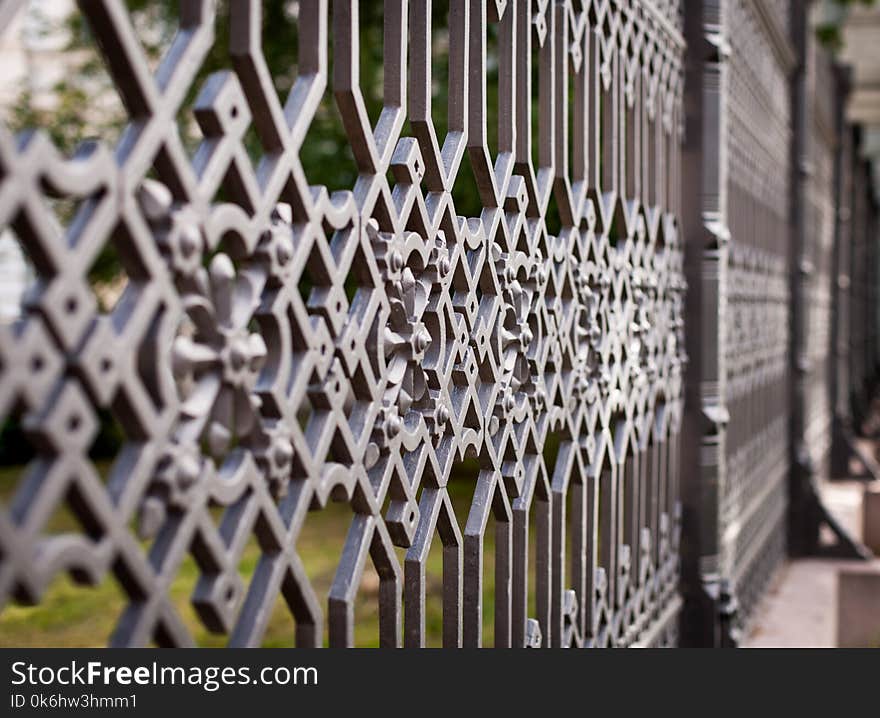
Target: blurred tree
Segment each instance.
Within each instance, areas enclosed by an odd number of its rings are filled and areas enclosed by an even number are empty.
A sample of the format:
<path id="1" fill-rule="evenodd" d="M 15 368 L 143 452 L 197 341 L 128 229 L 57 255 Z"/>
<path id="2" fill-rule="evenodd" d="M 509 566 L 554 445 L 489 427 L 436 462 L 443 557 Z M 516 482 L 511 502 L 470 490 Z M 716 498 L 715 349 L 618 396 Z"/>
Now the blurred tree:
<path id="1" fill-rule="evenodd" d="M 842 27 L 849 9 L 856 5 L 870 6 L 874 5 L 876 0 L 821 0 L 817 9 L 817 17 L 815 31 L 818 38 L 823 45 L 834 51 L 839 51 L 843 45 Z"/>
<path id="2" fill-rule="evenodd" d="M 69 59 L 69 69 L 51 89 L 51 98 L 35 103 L 30 88 L 24 88 L 11 120 L 15 130 L 38 126 L 47 131 L 59 148 L 70 153 L 81 140 L 88 137 L 110 138 L 118 135 L 126 120 L 124 110 L 116 98 L 109 75 L 99 55 L 84 15 L 75 11 L 63 20 L 64 28 L 45 20 L 41 31 L 48 34 L 61 32 L 67 39 L 66 55 Z M 300 154 L 310 183 L 327 186 L 330 191 L 352 187 L 358 171 L 331 90 L 328 86 Z M 299 0 L 264 0 L 262 48 L 280 99 L 284 101 L 297 76 Z M 382 107 L 383 61 L 383 2 L 361 2 L 360 7 L 360 83 L 369 116 L 375 124 Z M 125 0 L 148 60 L 157 64 L 177 29 L 179 0 Z M 193 152 L 198 143 L 199 131 L 189 108 L 209 74 L 232 67 L 228 51 L 229 29 L 229 0 L 217 0 L 216 39 L 192 87 L 178 122 L 184 145 Z M 440 1 L 433 6 L 434 44 L 432 58 L 434 120 L 441 142 L 447 127 L 448 40 L 445 35 L 448 7 Z M 453 192 L 458 215 L 475 215 L 482 210 L 477 191 L 468 170 Z M 497 94 L 490 91 L 497 81 L 497 64 L 490 55 L 487 68 L 489 118 L 497 117 Z M 247 136 L 248 149 L 256 162 L 261 150 L 255 132 Z M 488 129 L 490 148 L 497 137 L 496 122 L 490 122 Z M 496 27 L 490 26 L 489 43 L 494 42 Z M 332 41 L 328 50 L 332 69 Z"/>

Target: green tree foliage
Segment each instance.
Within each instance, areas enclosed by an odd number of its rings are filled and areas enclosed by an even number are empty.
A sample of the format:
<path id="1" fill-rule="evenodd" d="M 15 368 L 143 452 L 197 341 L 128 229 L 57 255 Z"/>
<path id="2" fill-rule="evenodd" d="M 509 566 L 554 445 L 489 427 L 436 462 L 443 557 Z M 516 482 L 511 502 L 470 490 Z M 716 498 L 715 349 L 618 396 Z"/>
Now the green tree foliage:
<path id="1" fill-rule="evenodd" d="M 822 9 L 824 12 L 815 29 L 816 35 L 819 40 L 824 46 L 833 51 L 839 51 L 843 46 L 842 23 L 849 9 L 857 5 L 872 6 L 876 0 L 824 0 Z"/>
<path id="2" fill-rule="evenodd" d="M 51 90 L 52 100 L 35 105 L 29 89 L 24 87 L 11 121 L 16 129 L 38 127 L 46 130 L 59 148 L 71 153 L 79 142 L 88 137 L 116 138 L 126 122 L 126 115 L 113 90 L 111 80 L 83 15 L 76 11 L 64 20 L 63 34 L 67 37 L 67 52 L 71 68 Z M 300 154 L 310 184 L 325 185 L 331 191 L 353 187 L 358 172 L 331 90 L 328 86 Z M 298 0 L 266 0 L 263 4 L 262 49 L 282 103 L 296 80 L 299 42 L 297 16 Z M 375 123 L 381 110 L 384 73 L 383 52 L 383 2 L 360 2 L 360 85 L 370 119 Z M 149 60 L 157 64 L 177 30 L 178 0 L 126 0 L 137 33 Z M 178 124 L 185 147 L 194 152 L 200 136 L 190 108 L 208 75 L 233 68 L 229 54 L 229 0 L 217 2 L 216 39 L 193 85 Z M 432 57 L 434 122 L 441 142 L 447 131 L 448 42 L 445 36 L 447 9 L 442 2 L 433 4 L 434 45 Z M 468 169 L 464 167 L 453 194 L 458 215 L 478 215 L 481 207 L 476 187 Z M 497 64 L 490 55 L 487 65 L 488 117 L 497 117 L 497 93 L 491 90 L 497 82 Z M 247 136 L 248 150 L 256 163 L 262 151 L 255 131 Z M 494 147 L 498 124 L 491 120 L 488 129 L 489 147 Z M 60 30 L 45 19 L 43 33 L 56 33 Z M 490 47 L 497 34 L 495 26 L 489 26 Z M 96 110 L 94 101 L 97 96 L 107 100 Z M 333 42 L 328 49 L 332 77 Z"/>

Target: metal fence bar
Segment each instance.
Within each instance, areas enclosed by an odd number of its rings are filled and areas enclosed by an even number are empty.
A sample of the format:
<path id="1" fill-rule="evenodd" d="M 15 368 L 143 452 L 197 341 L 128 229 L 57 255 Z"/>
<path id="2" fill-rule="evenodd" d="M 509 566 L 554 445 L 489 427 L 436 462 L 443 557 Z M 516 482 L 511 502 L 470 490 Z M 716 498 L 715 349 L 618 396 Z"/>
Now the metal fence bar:
<path id="1" fill-rule="evenodd" d="M 692 197 L 683 214 L 686 248 L 686 274 L 689 285 L 686 299 L 687 349 L 689 359 L 686 393 L 683 490 L 684 515 L 683 570 L 687 610 L 683 638 L 688 643 L 715 645 L 718 641 L 716 633 L 720 584 L 720 555 L 719 506 L 723 484 L 725 428 L 729 417 L 725 406 L 722 331 L 726 317 L 721 289 L 726 281 L 728 232 L 726 214 L 726 154 L 727 136 L 722 126 L 727 79 L 725 56 L 730 49 L 724 44 L 722 6 L 715 3 L 695 3 L 685 7 L 685 34 L 688 44 L 686 85 L 689 102 L 683 158 L 686 196 Z"/>
<path id="2" fill-rule="evenodd" d="M 792 208 L 795 270 L 792 275 L 793 307 L 796 328 L 792 353 L 793 390 L 791 503 L 789 533 L 790 551 L 800 555 L 816 553 L 819 546 L 821 510 L 815 485 L 818 478 L 830 476 L 834 413 L 832 395 L 835 378 L 832 372 L 834 347 L 832 328 L 833 297 L 832 290 L 836 216 L 835 162 L 841 147 L 837 82 L 830 53 L 819 45 L 809 13 L 810 5 L 805 5 L 792 22 L 800 64 L 793 83 L 793 107 L 796 114 L 793 179 L 794 191 Z"/>
<path id="3" fill-rule="evenodd" d="M 838 91 L 836 121 L 839 143 L 836 155 L 835 210 L 836 215 L 833 268 L 834 305 L 833 310 L 834 320 L 832 328 L 833 370 L 832 392 L 834 417 L 830 470 L 832 476 L 847 476 L 849 472 L 849 460 L 850 454 L 848 436 L 853 430 L 853 422 L 849 392 L 850 381 L 849 364 L 850 313 L 852 232 L 853 224 L 853 169 L 855 141 L 855 130 L 847 125 L 843 106 L 850 87 L 849 73 L 838 67 L 837 87 Z"/>

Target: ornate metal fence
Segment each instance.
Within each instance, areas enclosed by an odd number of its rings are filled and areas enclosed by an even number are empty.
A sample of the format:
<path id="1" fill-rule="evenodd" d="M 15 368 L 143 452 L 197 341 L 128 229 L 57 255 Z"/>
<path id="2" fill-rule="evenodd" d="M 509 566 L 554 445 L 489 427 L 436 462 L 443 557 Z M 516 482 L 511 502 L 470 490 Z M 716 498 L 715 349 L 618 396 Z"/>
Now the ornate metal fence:
<path id="1" fill-rule="evenodd" d="M 708 615 L 694 629 L 699 633 L 716 627 L 720 616 L 735 613 L 740 603 L 747 609 L 784 553 L 788 463 L 790 316 L 789 148 L 792 128 L 787 79 L 796 59 L 788 39 L 787 4 L 733 0 L 698 3 L 687 17 L 691 72 L 688 77 L 694 112 L 689 118 L 686 167 L 687 194 L 697 200 L 685 208 L 686 235 L 693 244 L 689 249 L 688 342 L 692 366 L 688 398 L 692 411 L 687 446 L 688 505 L 694 506 L 690 586 L 703 586 Z M 703 635 L 690 640 L 713 643 L 719 640 Z"/>
<path id="2" fill-rule="evenodd" d="M 835 200 L 834 171 L 838 140 L 836 79 L 832 68 L 830 54 L 822 49 L 812 35 L 807 34 L 806 63 L 803 74 L 805 101 L 802 105 L 804 145 L 798 159 L 803 182 L 798 210 L 801 219 L 798 273 L 804 317 L 802 326 L 804 351 L 796 359 L 801 378 L 800 390 L 803 418 L 795 451 L 806 472 L 828 476 L 832 431 L 831 378 L 832 273 L 835 225 Z"/>
<path id="3" fill-rule="evenodd" d="M 740 0 L 632 0 L 386 1 L 375 34 L 361 25 L 377 8 L 349 0 L 287 2 L 294 66 L 273 64 L 262 43 L 270 5 L 252 0 L 180 0 L 177 32 L 157 62 L 146 50 L 134 10 L 122 0 L 78 0 L 79 12 L 125 109 L 127 125 L 117 144 L 91 140 L 67 158 L 42 131 L 17 133 L 0 123 L 0 229 L 26 252 L 36 277 L 14 319 L 0 323 L 0 455 L 14 458 L 0 468 L 0 608 L 44 603 L 66 575 L 90 592 L 117 584 L 110 644 L 183 645 L 208 641 L 250 646 L 276 640 L 278 616 L 292 624 L 281 637 L 299 645 L 594 646 L 672 645 L 679 641 L 709 645 L 734 643 L 786 549 L 815 549 L 821 515 L 812 482 L 826 473 L 834 428 L 859 418 L 877 369 L 877 213 L 851 128 L 842 119 L 839 75 L 812 35 L 804 2 Z M 342 189 L 316 183 L 315 147 L 329 123 L 348 147 L 356 170 Z M 91 278 L 110 249 L 125 291 L 110 307 Z M 380 39 L 381 78 L 364 72 L 361 44 Z M 23 2 L 0 1 L 0 31 L 7 30 Z"/>
<path id="4" fill-rule="evenodd" d="M 481 645 L 484 614 L 491 613 L 495 645 L 540 646 L 660 644 L 674 642 L 678 609 L 678 435 L 682 412 L 683 308 L 682 245 L 678 227 L 683 43 L 678 2 L 449 2 L 448 107 L 432 107 L 432 3 L 385 0 L 382 113 L 371 119 L 359 83 L 358 2 L 303 0 L 298 4 L 299 72 L 289 96 L 278 99 L 271 68 L 261 52 L 261 2 L 230 2 L 229 68 L 193 86 L 214 39 L 214 2 L 181 0 L 178 34 L 153 72 L 123 1 L 84 0 L 78 4 L 128 113 L 129 124 L 115 149 L 97 141 L 65 159 L 41 133 L 18 136 L 0 128 L 0 225 L 12 229 L 39 276 L 16 322 L 0 326 L 0 416 L 21 426 L 35 455 L 16 475 L 0 510 L 0 602 L 37 603 L 60 573 L 92 586 L 112 574 L 126 597 L 111 643 L 185 645 L 193 640 L 170 590 L 186 561 L 194 557 L 199 577 L 191 598 L 202 624 L 234 645 L 259 645 L 279 594 L 294 620 L 297 645 L 352 645 L 358 593 L 368 566 L 378 575 L 379 644 L 425 643 L 430 548 L 442 545 L 442 638 L 444 645 Z M 332 92 L 357 165 L 357 181 L 343 192 L 310 185 L 301 148 L 323 94 Z M 350 523 L 326 599 L 314 587 L 297 546 L 302 528 L 336 502 L 349 508 Z M 113 311 L 101 312 L 88 279 L 89 268 L 106 245 L 114 245 L 129 281 Z M 89 458 L 101 418 L 109 415 L 124 431 L 125 441 L 106 473 Z M 473 176 L 482 207 L 476 216 L 461 216 L 451 190 Z M 204 140 L 190 156 L 177 129 L 180 115 L 195 118 Z M 463 464 L 474 467 L 464 512 L 456 511 L 452 488 Z M 47 522 L 62 507 L 82 529 L 51 534 Z M 252 572 L 239 571 L 245 546 L 255 539 L 260 554 Z M 52 206 L 59 197 L 77 204 L 68 221 L 59 224 Z M 246 151 L 247 134 L 256 132 L 263 154 L 255 164 Z"/>
<path id="5" fill-rule="evenodd" d="M 841 152 L 853 152 L 841 139 L 850 131 L 843 118 L 845 92 L 829 52 L 819 44 L 811 18 L 811 2 L 695 1 L 687 15 L 689 110 L 684 169 L 687 195 L 702 200 L 685 206 L 684 221 L 688 247 L 688 352 L 690 356 L 684 493 L 686 506 L 685 573 L 689 608 L 688 641 L 703 645 L 736 644 L 785 549 L 799 555 L 819 551 L 819 524 L 827 522 L 850 551 L 860 551 L 822 506 L 815 487 L 816 479 L 830 476 L 832 437 L 848 412 L 834 410 L 837 392 L 849 397 L 845 356 L 847 336 L 860 346 L 866 373 L 856 367 L 851 391 L 861 399 L 869 395 L 877 358 L 873 347 L 861 339 L 877 312 L 873 297 L 851 293 L 845 272 L 850 250 L 858 253 L 858 240 L 839 239 L 838 187 L 842 187 Z M 877 243 L 867 213 L 853 222 L 870 252 Z M 870 199 L 871 187 L 864 174 L 856 184 L 846 184 L 862 204 Z M 835 327 L 834 316 L 847 318 L 851 303 L 859 307 L 851 325 Z M 853 268 L 867 277 L 873 262 L 853 258 Z"/>
<path id="6" fill-rule="evenodd" d="M 850 476 L 853 454 L 853 437 L 864 430 L 873 432 L 877 430 L 867 415 L 877 376 L 876 312 L 877 250 L 877 207 L 867 189 L 871 186 L 869 164 L 859 156 L 860 133 L 841 120 L 837 170 L 838 188 L 837 220 L 833 262 L 834 294 L 834 324 L 832 333 L 834 353 L 832 392 L 834 417 L 831 469 L 832 477 Z M 844 72 L 840 74 L 840 86 L 844 92 L 849 81 Z"/>
<path id="7" fill-rule="evenodd" d="M 843 175 L 849 178 L 849 184 L 844 184 L 846 193 L 842 195 L 842 207 L 846 210 L 841 239 L 846 249 L 841 261 L 844 290 L 849 310 L 849 320 L 842 339 L 847 345 L 843 358 L 846 362 L 848 382 L 839 384 L 845 402 L 843 411 L 857 426 L 865 419 L 872 385 L 876 380 L 878 355 L 877 338 L 877 303 L 878 259 L 877 238 L 880 227 L 878 223 L 878 209 L 872 195 L 864 189 L 871 186 L 869 165 L 859 156 L 859 137 L 850 137 L 849 152 L 844 155 Z"/>

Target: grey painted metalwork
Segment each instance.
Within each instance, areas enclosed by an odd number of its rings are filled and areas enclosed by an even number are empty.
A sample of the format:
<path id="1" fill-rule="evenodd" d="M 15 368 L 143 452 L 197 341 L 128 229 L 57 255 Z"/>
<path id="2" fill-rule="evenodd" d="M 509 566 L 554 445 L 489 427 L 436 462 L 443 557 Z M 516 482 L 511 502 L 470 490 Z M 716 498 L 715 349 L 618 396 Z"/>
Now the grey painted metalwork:
<path id="1" fill-rule="evenodd" d="M 831 386 L 834 416 L 832 435 L 831 476 L 848 477 L 852 472 L 852 459 L 861 460 L 857 453 L 854 438 L 861 430 L 867 407 L 864 394 L 870 395 L 874 371 L 866 371 L 878 358 L 867 344 L 867 326 L 877 316 L 871 309 L 873 298 L 865 292 L 867 275 L 872 260 L 869 254 L 874 243 L 865 240 L 871 236 L 871 199 L 865 193 L 865 188 L 870 186 L 870 170 L 858 153 L 859 139 L 857 129 L 847 125 L 843 116 L 843 102 L 841 98 L 838 108 L 839 143 L 836 168 L 836 236 L 833 261 L 834 292 L 833 323 L 833 380 Z M 843 98 L 848 90 L 850 79 L 841 68 L 838 72 L 839 95 Z M 866 473 L 870 473 L 870 467 L 865 465 Z"/>
<path id="2" fill-rule="evenodd" d="M 64 574 L 87 588 L 113 579 L 124 593 L 112 645 L 189 645 L 195 640 L 173 595 L 194 562 L 198 578 L 190 597 L 199 624 L 235 645 L 260 645 L 279 599 L 293 620 L 296 645 L 352 645 L 367 578 L 375 577 L 379 645 L 425 646 L 436 605 L 442 605 L 442 643 L 448 646 L 493 644 L 503 646 L 735 645 L 784 553 L 816 553 L 821 522 L 830 525 L 850 553 L 860 553 L 817 499 L 816 478 L 845 471 L 878 376 L 878 214 L 868 166 L 858 156 L 858 135 L 842 118 L 847 79 L 815 39 L 803 0 L 515 0 L 384 3 L 382 110 L 371 114 L 360 75 L 360 5 L 353 0 L 299 0 L 296 15 L 299 59 L 290 96 L 280 100 L 273 79 L 295 68 L 269 66 L 262 51 L 262 2 L 225 2 L 230 26 L 227 69 L 203 78 L 201 68 L 218 41 L 216 1 L 182 0 L 177 34 L 157 66 L 145 55 L 132 14 L 123 0 L 79 0 L 82 12 L 130 121 L 116 146 L 98 139 L 65 158 L 41 130 L 15 135 L 0 125 L 0 232 L 26 254 L 36 277 L 16 318 L 0 320 L 0 419 L 25 435 L 27 465 L 3 468 L 0 501 L 0 606 L 39 603 Z M 303 154 L 322 102 L 334 102 L 359 173 L 350 188 L 313 186 Z M 307 568 L 303 531 L 341 507 L 348 513 L 326 593 Z M 112 309 L 105 309 L 89 271 L 107 246 L 115 248 L 129 283 Z M 108 420 L 125 434 L 109 471 L 95 462 L 91 450 Z M 446 22 L 448 78 L 433 77 L 437 18 Z M 454 188 L 471 182 L 481 205 L 467 217 Z M 202 142 L 193 152 L 181 138 L 180 123 L 197 124 Z M 0 2 L 0 30 L 8 28 L 22 1 Z M 79 529 L 54 532 L 53 516 L 60 511 L 75 518 Z M 449 106 L 435 107 L 433 87 L 443 80 Z M 254 570 L 240 568 L 254 545 L 259 558 Z"/>
<path id="3" fill-rule="evenodd" d="M 21 474 L 12 501 L 0 509 L 0 601 L 38 602 L 60 573 L 90 586 L 113 574 L 128 600 L 111 640 L 114 645 L 189 645 L 193 640 L 168 592 L 189 554 L 201 573 L 192 601 L 203 624 L 236 645 L 259 645 L 279 594 L 295 620 L 297 645 L 331 645 L 353 644 L 355 596 L 368 561 L 379 575 L 380 644 L 419 646 L 425 641 L 427 556 L 433 541 L 443 544 L 443 644 L 480 646 L 483 611 L 494 610 L 495 645 L 526 646 L 674 644 L 679 610 L 679 436 L 683 393 L 683 273 L 679 145 L 683 121 L 683 21 L 676 1 L 522 2 L 451 0 L 448 135 L 438 138 L 431 101 L 431 3 L 385 0 L 383 111 L 373 126 L 358 83 L 358 3 L 347 0 L 299 2 L 299 77 L 284 104 L 277 97 L 270 68 L 260 51 L 261 2 L 231 1 L 230 67 L 193 89 L 200 65 L 214 42 L 214 2 L 181 0 L 180 31 L 152 73 L 122 0 L 80 0 L 80 5 L 131 121 L 115 149 L 94 141 L 67 159 L 40 133 L 17 137 L 0 127 L 0 227 L 11 228 L 33 260 L 39 280 L 16 322 L 0 326 L 0 418 L 19 417 L 37 456 Z M 738 463 L 725 502 L 749 500 L 748 476 L 777 468 L 764 446 L 780 447 L 786 306 L 784 249 L 772 240 L 784 223 L 786 114 L 783 66 L 751 67 L 768 42 L 761 24 L 742 33 L 734 58 L 767 106 L 733 87 L 740 112 L 761 112 L 775 135 L 757 154 L 761 176 L 747 176 L 743 128 L 732 122 L 729 200 L 760 208 L 764 225 L 754 246 L 735 234 L 730 270 L 742 276 L 741 295 L 730 300 L 736 328 L 760 312 L 763 330 L 747 338 L 751 353 L 718 389 L 718 405 L 762 422 L 756 438 L 728 441 L 727 459 Z M 360 173 L 354 186 L 338 193 L 310 185 L 299 154 L 321 97 L 332 90 Z M 326 603 L 320 601 L 297 550 L 303 524 L 332 501 L 351 506 L 351 524 Z M 102 313 L 86 276 L 97 252 L 112 241 L 124 262 L 130 284 L 112 313 Z M 88 456 L 101 412 L 113 414 L 128 439 L 105 481 Z M 498 153 L 487 142 L 487 27 L 498 37 Z M 480 462 L 469 513 L 457 518 L 446 487 L 456 466 L 469 456 Z M 451 191 L 457 177 L 473 172 L 483 205 L 479 216 L 458 216 Z M 189 157 L 176 127 L 179 113 L 193 112 L 205 140 Z M 495 536 L 494 600 L 484 604 L 484 540 L 492 520 Z M 49 535 L 46 520 L 63 504 L 79 519 L 81 532 Z M 726 542 L 738 556 L 762 551 L 777 534 L 748 539 L 744 530 Z M 253 575 L 239 575 L 241 551 L 255 536 L 262 555 Z M 769 509 L 749 520 L 772 527 L 784 502 L 772 478 Z M 64 227 L 56 222 L 49 198 L 76 200 L 79 209 Z M 255 167 L 243 139 L 253 129 L 266 152 Z M 0 24 L 8 23 L 18 2 L 0 3 Z M 752 23 L 757 3 L 732 4 Z"/>
<path id="4" fill-rule="evenodd" d="M 851 270 L 852 296 L 855 300 L 851 308 L 851 322 L 849 338 L 849 377 L 853 403 L 852 409 L 857 421 L 865 415 L 867 407 L 860 395 L 860 390 L 865 386 L 868 374 L 865 352 L 867 342 L 864 300 L 868 291 L 867 282 L 868 269 L 866 260 L 865 219 L 868 212 L 868 201 L 857 189 L 853 194 L 853 206 L 854 225 L 852 233 L 851 254 Z M 864 177 L 857 164 L 853 169 L 853 181 L 857 186 Z"/>
<path id="5" fill-rule="evenodd" d="M 818 478 L 830 476 L 832 440 L 848 412 L 835 410 L 838 394 L 869 397 L 876 366 L 875 347 L 861 339 L 876 311 L 872 296 L 853 296 L 846 276 L 834 278 L 836 262 L 847 262 L 859 243 L 839 238 L 838 196 L 841 138 L 848 130 L 841 116 L 845 88 L 828 52 L 820 46 L 810 20 L 811 3 L 800 1 L 768 3 L 755 0 L 698 0 L 686 5 L 687 70 L 687 140 L 684 151 L 685 195 L 700 199 L 684 206 L 687 275 L 690 285 L 687 301 L 689 372 L 683 462 L 685 521 L 683 568 L 687 607 L 684 642 L 701 645 L 735 645 L 752 618 L 757 602 L 786 552 L 798 554 L 818 552 L 820 524 L 828 524 L 847 553 L 865 555 L 821 504 L 815 485 Z M 867 373 L 849 378 L 848 341 L 859 343 Z M 853 222 L 873 252 L 877 242 L 866 216 Z M 869 182 L 849 185 L 862 203 L 870 196 Z M 852 258 L 853 271 L 870 273 L 871 260 Z M 852 326 L 834 326 L 837 317 L 853 316 Z M 863 287 L 875 286 L 867 276 Z"/>
<path id="6" fill-rule="evenodd" d="M 805 10 L 793 19 L 793 35 L 800 62 L 794 78 L 792 98 L 796 127 L 793 155 L 794 159 L 792 224 L 794 240 L 793 253 L 795 270 L 792 274 L 793 312 L 795 324 L 792 354 L 793 382 L 791 514 L 789 528 L 790 550 L 797 554 L 809 554 L 817 551 L 823 512 L 815 487 L 816 478 L 830 476 L 832 440 L 835 432 L 833 398 L 835 377 L 833 373 L 834 342 L 832 321 L 835 297 L 833 291 L 837 196 L 835 171 L 843 128 L 838 113 L 843 111 L 838 82 L 831 55 L 816 39 L 811 15 Z"/>
<path id="7" fill-rule="evenodd" d="M 878 294 L 876 283 L 879 279 L 877 238 L 880 227 L 878 220 L 878 208 L 874 199 L 865 193 L 865 187 L 871 187 L 871 168 L 858 154 L 857 145 L 853 150 L 848 167 L 852 177 L 851 212 L 851 225 L 849 229 L 849 273 L 844 281 L 848 294 L 850 317 L 848 328 L 848 384 L 843 386 L 850 403 L 849 409 L 854 424 L 858 426 L 866 417 L 871 388 L 877 380 L 878 348 L 877 342 Z"/>
<path id="8" fill-rule="evenodd" d="M 832 476 L 846 476 L 849 472 L 849 451 L 843 431 L 852 431 L 853 422 L 850 391 L 850 324 L 852 275 L 851 258 L 853 215 L 855 149 L 856 143 L 855 130 L 846 126 L 842 111 L 838 111 L 837 122 L 840 141 L 837 154 L 836 175 L 837 200 L 835 204 L 836 218 L 835 228 L 836 232 L 833 269 L 834 293 L 834 322 L 832 328 L 832 343 L 834 357 L 832 390 L 834 418 L 831 465 Z M 838 74 L 839 96 L 843 97 L 850 80 L 841 70 Z"/>
<path id="9" fill-rule="evenodd" d="M 792 129 L 787 80 L 796 60 L 788 37 L 788 19 L 782 5 L 740 0 L 705 1 L 689 4 L 686 18 L 689 52 L 687 143 L 685 149 L 686 194 L 699 200 L 685 207 L 684 223 L 688 244 L 688 353 L 692 362 L 687 399 L 691 408 L 686 436 L 685 503 L 692 508 L 688 542 L 693 547 L 686 559 L 690 610 L 699 617 L 687 642 L 716 645 L 732 641 L 769 575 L 784 555 L 788 460 L 790 310 L 789 285 L 789 147 Z"/>
<path id="10" fill-rule="evenodd" d="M 804 355 L 798 358 L 803 377 L 804 421 L 801 446 L 795 451 L 808 462 L 810 471 L 825 476 L 829 475 L 830 446 L 832 431 L 833 409 L 831 403 L 832 378 L 830 373 L 832 308 L 832 267 L 834 246 L 835 214 L 834 167 L 838 143 L 836 116 L 837 94 L 835 90 L 836 81 L 829 52 L 820 47 L 813 33 L 808 33 L 807 60 L 804 81 L 809 84 L 805 91 L 811 102 L 807 107 L 809 126 L 805 127 L 806 153 L 800 160 L 808 180 L 801 210 L 804 215 L 799 275 L 804 285 L 807 313 Z"/>

